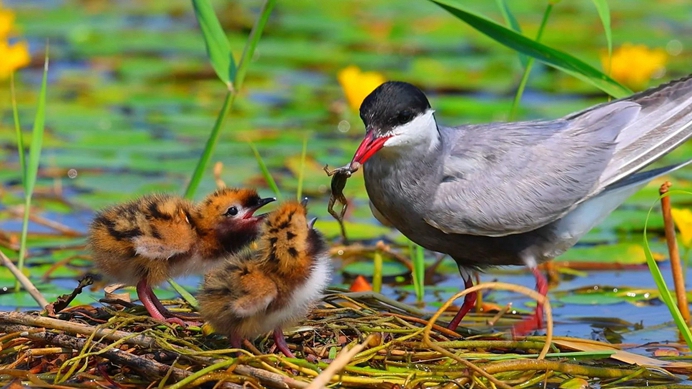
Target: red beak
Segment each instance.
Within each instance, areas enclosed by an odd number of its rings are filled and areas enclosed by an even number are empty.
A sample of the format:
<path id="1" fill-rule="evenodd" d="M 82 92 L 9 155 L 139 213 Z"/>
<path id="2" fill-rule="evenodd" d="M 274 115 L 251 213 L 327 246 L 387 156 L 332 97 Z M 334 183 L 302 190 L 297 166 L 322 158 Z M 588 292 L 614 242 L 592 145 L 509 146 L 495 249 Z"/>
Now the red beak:
<path id="1" fill-rule="evenodd" d="M 392 136 L 387 136 L 375 137 L 374 131 L 370 130 L 366 132 L 365 137 L 357 149 L 351 162 L 357 162 L 363 164 L 379 150 L 383 147 L 384 143 Z"/>

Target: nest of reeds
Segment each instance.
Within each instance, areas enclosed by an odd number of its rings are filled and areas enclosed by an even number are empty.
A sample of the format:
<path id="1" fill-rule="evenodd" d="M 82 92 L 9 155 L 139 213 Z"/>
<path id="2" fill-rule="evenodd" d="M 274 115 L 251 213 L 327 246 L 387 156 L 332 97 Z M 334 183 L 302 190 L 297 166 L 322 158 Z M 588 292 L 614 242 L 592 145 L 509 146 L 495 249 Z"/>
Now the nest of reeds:
<path id="1" fill-rule="evenodd" d="M 351 293 L 331 292 L 307 320 L 286 331 L 288 344 L 298 357 L 289 358 L 273 353 L 273 344 L 269 337 L 246 341 L 242 350 L 230 349 L 226 337 L 208 333 L 205 326 L 185 328 L 158 323 L 149 318 L 142 307 L 115 302 L 97 307 L 85 305 L 67 308 L 52 317 L 35 313 L 0 312 L 0 381 L 8 387 L 128 387 L 320 388 L 327 387 L 386 388 L 587 388 L 595 385 L 600 388 L 633 387 L 688 388 L 677 374 L 692 374 L 692 364 L 648 358 L 626 352 L 611 344 L 572 338 L 551 338 L 549 325 L 547 335 L 515 338 L 508 333 L 468 330 L 466 335 L 448 330 L 436 321 L 452 299 L 433 316 L 375 293 Z M 181 301 L 168 301 L 172 311 L 189 311 L 190 307 Z"/>

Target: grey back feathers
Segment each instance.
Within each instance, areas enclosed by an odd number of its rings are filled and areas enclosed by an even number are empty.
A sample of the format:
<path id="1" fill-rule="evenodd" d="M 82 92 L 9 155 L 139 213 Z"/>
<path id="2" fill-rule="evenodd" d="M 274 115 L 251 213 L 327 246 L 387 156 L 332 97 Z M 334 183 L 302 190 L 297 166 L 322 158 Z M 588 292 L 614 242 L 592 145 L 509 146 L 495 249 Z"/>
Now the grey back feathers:
<path id="1" fill-rule="evenodd" d="M 432 224 L 447 232 L 494 236 L 530 231 L 558 219 L 582 202 L 599 194 L 609 186 L 615 184 L 648 165 L 692 136 L 692 80 L 686 79 L 670 86 L 599 106 L 555 121 L 494 124 L 447 129 L 441 133 L 447 138 L 450 151 L 444 162 L 446 175 L 456 174 L 456 178 L 440 184 L 429 219 Z M 483 211 L 465 215 L 460 208 L 468 209 L 469 202 L 478 202 L 471 208 Z M 462 217 L 450 217 L 451 212 Z"/>

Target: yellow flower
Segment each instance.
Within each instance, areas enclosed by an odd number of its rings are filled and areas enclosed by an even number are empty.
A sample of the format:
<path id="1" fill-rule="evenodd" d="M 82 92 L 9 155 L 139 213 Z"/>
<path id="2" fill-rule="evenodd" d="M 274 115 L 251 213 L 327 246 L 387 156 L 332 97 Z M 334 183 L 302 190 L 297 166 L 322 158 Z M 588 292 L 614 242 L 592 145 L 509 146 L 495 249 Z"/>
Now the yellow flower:
<path id="1" fill-rule="evenodd" d="M 690 247 L 690 243 L 692 243 L 692 210 L 685 208 L 686 209 L 672 208 L 671 210 L 672 218 L 680 233 L 680 236 L 683 246 Z"/>
<path id="2" fill-rule="evenodd" d="M 28 48 L 28 44 L 24 41 L 9 45 L 7 41 L 3 40 L 0 40 L 0 58 L 3 58 L 0 61 L 0 80 L 9 77 L 10 73 L 29 64 L 30 58 Z"/>
<path id="3" fill-rule="evenodd" d="M 607 74 L 616 80 L 632 89 L 639 90 L 644 89 L 654 74 L 663 70 L 667 61 L 667 53 L 662 49 L 650 49 L 643 45 L 635 45 L 626 43 L 614 51 L 610 62 L 606 51 L 601 53 L 601 61 Z"/>
<path id="4" fill-rule="evenodd" d="M 0 39 L 4 39 L 8 36 L 10 31 L 11 31 L 15 16 L 13 12 L 6 10 L 0 10 Z"/>
<path id="5" fill-rule="evenodd" d="M 343 89 L 350 107 L 357 111 L 362 102 L 373 90 L 386 81 L 382 74 L 375 72 L 363 72 L 356 66 L 351 65 L 339 71 L 337 77 L 338 81 Z"/>

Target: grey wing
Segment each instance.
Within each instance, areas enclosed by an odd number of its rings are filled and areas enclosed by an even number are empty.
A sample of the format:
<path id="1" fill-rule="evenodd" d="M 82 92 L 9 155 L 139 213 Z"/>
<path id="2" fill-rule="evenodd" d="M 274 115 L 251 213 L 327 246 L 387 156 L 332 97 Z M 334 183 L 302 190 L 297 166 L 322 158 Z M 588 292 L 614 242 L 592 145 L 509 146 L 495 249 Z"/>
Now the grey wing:
<path id="1" fill-rule="evenodd" d="M 489 124 L 463 127 L 458 129 L 440 128 L 446 147 L 441 180 L 425 219 L 428 224 L 446 233 L 452 233 L 491 236 L 501 236 L 531 231 L 558 219 L 582 202 L 600 191 L 599 178 L 607 167 L 614 153 L 619 132 L 639 114 L 640 106 L 633 102 L 617 101 L 569 120 Z"/>
<path id="2" fill-rule="evenodd" d="M 692 75 L 636 94 L 621 100 L 621 102 L 634 102 L 642 108 L 636 118 L 621 131 L 617 139 L 617 145 L 612 159 L 600 179 L 600 186 L 612 185 L 626 178 L 655 161 L 689 139 L 692 135 Z M 581 115 L 591 110 L 585 110 L 571 116 Z M 598 106 L 594 109 L 602 109 Z"/>

